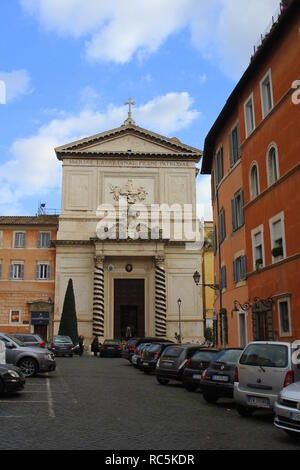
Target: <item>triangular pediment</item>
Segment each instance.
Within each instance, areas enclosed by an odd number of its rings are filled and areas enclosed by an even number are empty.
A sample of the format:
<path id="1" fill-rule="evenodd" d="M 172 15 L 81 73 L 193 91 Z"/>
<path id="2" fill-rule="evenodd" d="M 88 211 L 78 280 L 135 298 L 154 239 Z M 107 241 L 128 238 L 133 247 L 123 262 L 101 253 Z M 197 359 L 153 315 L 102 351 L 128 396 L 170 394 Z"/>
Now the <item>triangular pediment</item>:
<path id="1" fill-rule="evenodd" d="M 56 148 L 56 153 L 59 159 L 68 154 L 73 155 L 77 153 L 84 157 L 84 153 L 99 155 L 114 153 L 153 154 L 164 154 L 169 155 L 188 154 L 196 156 L 201 156 L 201 151 L 182 143 L 177 138 L 169 138 L 152 132 L 134 125 L 123 125 L 121 127 L 108 131 L 64 145 L 60 147 Z"/>

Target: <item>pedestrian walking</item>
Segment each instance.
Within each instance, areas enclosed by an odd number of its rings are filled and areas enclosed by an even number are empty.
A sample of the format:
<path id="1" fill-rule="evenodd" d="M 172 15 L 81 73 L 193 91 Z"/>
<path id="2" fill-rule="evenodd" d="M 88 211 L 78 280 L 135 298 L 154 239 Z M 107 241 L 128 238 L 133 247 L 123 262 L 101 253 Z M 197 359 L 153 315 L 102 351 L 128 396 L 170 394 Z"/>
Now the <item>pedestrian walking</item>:
<path id="1" fill-rule="evenodd" d="M 80 358 L 83 354 L 84 350 L 84 336 L 82 335 L 80 335 L 78 340 L 79 354 Z"/>
<path id="2" fill-rule="evenodd" d="M 94 357 L 97 357 L 99 350 L 99 342 L 98 337 L 99 336 L 95 335 L 93 340 L 91 344 L 91 352 L 94 353 Z"/>
<path id="3" fill-rule="evenodd" d="M 130 325 L 129 324 L 126 328 L 125 333 L 125 338 L 127 342 L 132 336 L 132 329 Z"/>

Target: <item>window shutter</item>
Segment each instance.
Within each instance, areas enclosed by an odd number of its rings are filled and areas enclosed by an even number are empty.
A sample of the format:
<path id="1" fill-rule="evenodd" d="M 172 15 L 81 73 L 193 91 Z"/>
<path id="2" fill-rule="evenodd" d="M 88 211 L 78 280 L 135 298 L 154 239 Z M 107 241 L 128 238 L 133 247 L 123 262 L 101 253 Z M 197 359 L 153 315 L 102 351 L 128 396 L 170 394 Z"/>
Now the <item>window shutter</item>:
<path id="1" fill-rule="evenodd" d="M 232 210 L 232 225 L 233 231 L 235 231 L 237 230 L 237 226 L 236 209 L 236 202 L 235 198 L 231 200 Z"/>
<path id="2" fill-rule="evenodd" d="M 10 267 L 10 279 L 13 279 L 13 264 L 11 264 Z"/>
<path id="3" fill-rule="evenodd" d="M 221 175 L 221 179 L 223 178 L 224 174 L 223 159 L 223 147 L 221 147 L 220 152 L 220 163 L 221 169 L 220 171 Z"/>
<path id="4" fill-rule="evenodd" d="M 218 217 L 218 231 L 219 243 L 223 242 L 222 241 L 222 219 L 221 215 L 223 214 L 219 214 Z"/>
<path id="5" fill-rule="evenodd" d="M 213 247 L 214 255 L 216 255 L 217 251 L 217 235 L 216 226 L 214 227 L 213 238 Z"/>
<path id="6" fill-rule="evenodd" d="M 241 153 L 240 140 L 240 126 L 238 122 L 237 127 L 237 135 L 238 151 L 238 159 L 242 158 L 241 157 Z"/>
<path id="7" fill-rule="evenodd" d="M 238 282 L 237 279 L 237 263 L 235 259 L 233 262 L 233 273 L 234 283 L 236 284 Z"/>
<path id="8" fill-rule="evenodd" d="M 38 248 L 41 248 L 42 244 L 42 235 L 39 231 L 38 238 Z"/>
<path id="9" fill-rule="evenodd" d="M 21 233 L 20 247 L 24 248 L 26 244 L 26 235 L 25 233 Z"/>
<path id="10" fill-rule="evenodd" d="M 234 153 L 233 144 L 233 136 L 232 131 L 229 136 L 229 140 L 230 154 L 230 166 L 231 168 L 234 164 L 234 156 L 233 151 Z"/>
<path id="11" fill-rule="evenodd" d="M 49 263 L 47 271 L 47 279 L 49 279 L 50 281 L 51 277 L 51 266 Z"/>
<path id="12" fill-rule="evenodd" d="M 24 279 L 24 264 L 21 264 L 20 273 L 20 279 Z"/>
<path id="13" fill-rule="evenodd" d="M 241 259 L 241 280 L 246 280 L 247 274 L 246 260 L 246 256 L 243 256 Z"/>
<path id="14" fill-rule="evenodd" d="M 244 193 L 242 189 L 240 194 L 241 200 L 241 225 L 243 226 L 245 224 L 244 215 Z"/>
<path id="15" fill-rule="evenodd" d="M 36 280 L 40 279 L 40 266 L 38 263 L 36 266 Z"/>
<path id="16" fill-rule="evenodd" d="M 222 219 L 222 242 L 226 237 L 226 229 L 225 214 L 225 210 L 223 210 L 222 213 L 221 217 Z"/>

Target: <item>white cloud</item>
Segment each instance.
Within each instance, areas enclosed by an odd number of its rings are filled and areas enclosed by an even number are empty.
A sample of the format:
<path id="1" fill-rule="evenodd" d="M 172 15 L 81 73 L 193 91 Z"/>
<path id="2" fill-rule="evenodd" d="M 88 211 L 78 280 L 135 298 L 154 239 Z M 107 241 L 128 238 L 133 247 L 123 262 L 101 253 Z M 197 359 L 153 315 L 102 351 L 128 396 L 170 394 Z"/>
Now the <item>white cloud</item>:
<path id="1" fill-rule="evenodd" d="M 15 71 L 9 72 L 0 71 L 0 79 L 5 83 L 6 91 L 6 102 L 8 103 L 18 98 L 22 95 L 30 93 L 30 76 L 26 70 L 13 70 Z"/>
<path id="2" fill-rule="evenodd" d="M 86 55 L 87 59 L 92 61 L 107 60 L 122 63 L 128 62 L 135 55 L 140 58 L 147 54 L 155 52 L 169 36 L 186 27 L 190 29 L 193 44 L 202 51 L 203 55 L 218 63 L 223 72 L 236 79 L 249 61 L 254 43 L 270 21 L 275 9 L 279 4 L 279 0 L 212 0 L 208 2 L 204 0 L 109 0 L 41 0 L 20 0 L 25 11 L 37 16 L 40 22 L 47 31 L 54 31 L 61 35 L 67 35 L 85 39 Z"/>
<path id="3" fill-rule="evenodd" d="M 210 176 L 200 175 L 197 181 L 197 213 L 199 218 L 203 218 L 207 221 L 213 220 L 212 208 L 211 201 L 211 180 Z"/>
<path id="4" fill-rule="evenodd" d="M 11 159 L 0 166 L 0 184 L 2 197 L 0 201 L 0 214 L 14 211 L 18 213 L 24 199 L 34 196 L 38 199 L 43 195 L 52 190 L 59 190 L 61 182 L 61 169 L 55 155 L 54 148 L 60 145 L 121 125 L 127 117 L 127 106 L 117 107 L 110 105 L 104 112 L 97 112 L 91 109 L 85 109 L 77 115 L 62 116 L 41 127 L 36 134 L 26 138 L 16 140 L 11 147 Z M 196 119 L 199 113 L 192 108 L 192 100 L 188 93 L 171 93 L 158 97 L 134 110 L 134 117 L 139 125 L 151 128 L 156 131 L 168 134 L 180 130 Z"/>

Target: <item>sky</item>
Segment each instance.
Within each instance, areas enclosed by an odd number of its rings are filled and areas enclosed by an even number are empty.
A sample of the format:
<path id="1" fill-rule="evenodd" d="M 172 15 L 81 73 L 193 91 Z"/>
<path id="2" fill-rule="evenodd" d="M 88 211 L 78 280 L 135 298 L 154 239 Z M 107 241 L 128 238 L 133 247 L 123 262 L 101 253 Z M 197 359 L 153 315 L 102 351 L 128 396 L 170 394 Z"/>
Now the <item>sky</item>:
<path id="1" fill-rule="evenodd" d="M 48 209 L 60 210 L 61 198 L 61 163 L 55 158 L 54 147 L 119 126 L 126 117 L 128 108 L 123 104 L 130 96 L 137 102 L 132 112 L 137 125 L 170 137 L 176 136 L 184 143 L 203 150 L 205 137 L 225 103 L 229 95 L 249 63 L 253 48 L 261 33 L 266 29 L 279 5 L 280 0 L 158 0 L 49 0 L 0 0 L 0 215 L 31 215 L 37 212 L 39 201 L 46 202 Z M 198 175 L 197 198 L 199 205 L 199 215 L 207 220 L 211 219 L 210 194 L 210 177 Z"/>

